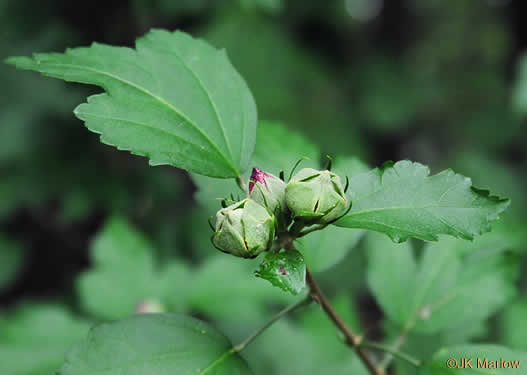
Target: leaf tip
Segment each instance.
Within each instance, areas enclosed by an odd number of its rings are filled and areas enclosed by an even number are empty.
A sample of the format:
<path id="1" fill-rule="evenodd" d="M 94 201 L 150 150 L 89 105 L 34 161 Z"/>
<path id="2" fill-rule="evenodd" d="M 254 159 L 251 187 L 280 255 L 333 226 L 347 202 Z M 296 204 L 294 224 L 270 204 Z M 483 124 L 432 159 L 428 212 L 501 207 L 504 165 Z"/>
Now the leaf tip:
<path id="1" fill-rule="evenodd" d="M 11 56 L 4 59 L 3 60 L 4 63 L 10 65 L 16 65 L 16 60 L 20 58 L 21 57 Z"/>
<path id="2" fill-rule="evenodd" d="M 482 189 L 472 186 L 471 185 L 471 190 L 476 194 L 481 197 L 491 202 L 496 206 L 496 211 L 494 216 L 490 216 L 497 220 L 499 214 L 503 212 L 506 208 L 507 209 L 511 202 L 511 199 L 509 198 L 500 197 L 496 195 L 491 195 L 490 191 L 486 189 Z"/>
<path id="3" fill-rule="evenodd" d="M 4 64 L 11 65 L 19 69 L 29 69 L 37 63 L 32 58 L 25 56 L 10 56 L 3 60 Z"/>

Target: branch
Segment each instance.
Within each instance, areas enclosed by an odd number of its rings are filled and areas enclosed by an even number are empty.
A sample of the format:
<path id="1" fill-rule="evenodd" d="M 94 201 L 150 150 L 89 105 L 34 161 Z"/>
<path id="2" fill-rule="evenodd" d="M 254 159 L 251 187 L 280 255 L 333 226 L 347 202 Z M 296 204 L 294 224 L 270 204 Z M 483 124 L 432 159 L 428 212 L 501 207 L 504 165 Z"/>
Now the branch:
<path id="1" fill-rule="evenodd" d="M 233 352 L 240 352 L 255 339 L 282 317 L 290 312 L 294 311 L 299 308 L 312 302 L 312 299 L 309 295 L 298 302 L 294 304 L 289 306 L 282 310 L 274 316 L 267 322 L 261 327 L 243 341 L 237 345 L 233 347 Z"/>
<path id="2" fill-rule="evenodd" d="M 362 337 L 355 335 L 338 314 L 323 293 L 308 269 L 306 269 L 307 282 L 310 288 L 310 296 L 319 303 L 326 314 L 333 322 L 338 329 L 342 332 L 346 339 L 346 344 L 355 350 L 355 351 L 372 375 L 385 375 L 381 369 L 378 369 L 371 359 L 363 346 L 361 346 Z"/>

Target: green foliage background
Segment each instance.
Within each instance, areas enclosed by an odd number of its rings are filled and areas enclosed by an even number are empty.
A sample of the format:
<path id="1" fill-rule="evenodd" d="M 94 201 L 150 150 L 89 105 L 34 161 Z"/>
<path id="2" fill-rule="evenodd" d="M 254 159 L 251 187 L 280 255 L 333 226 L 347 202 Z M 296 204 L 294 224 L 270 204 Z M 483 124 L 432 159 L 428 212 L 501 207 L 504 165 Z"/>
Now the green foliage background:
<path id="1" fill-rule="evenodd" d="M 343 316 L 358 331 L 390 344 L 405 328 L 409 332 L 401 348 L 424 360 L 444 346 L 489 341 L 527 352 L 526 209 L 526 166 L 527 60 L 521 56 L 527 44 L 527 31 L 517 16 L 524 8 L 519 1 L 385 1 L 378 15 L 367 22 L 359 17 L 372 0 L 341 0 L 330 2 L 288 0 L 112 1 L 103 8 L 90 3 L 0 0 L 0 57 L 52 51 L 98 42 L 132 46 L 135 39 L 154 27 L 184 30 L 226 50 L 233 64 L 249 85 L 258 106 L 259 118 L 270 122 L 261 123 L 253 163 L 262 168 L 290 168 L 299 156 L 310 156 L 305 165 L 318 166 L 327 153 L 354 162 L 355 167 L 344 172 L 350 176 L 388 160 L 410 159 L 430 166 L 434 174 L 448 167 L 473 179 L 474 185 L 512 199 L 512 204 L 492 232 L 471 242 L 444 239 L 435 245 L 416 241 L 400 245 L 361 231 L 335 228 L 303 238 L 299 247 Z M 232 181 L 214 181 L 166 166 L 150 167 L 145 159 L 105 146 L 71 114 L 74 107 L 97 89 L 45 78 L 1 65 L 2 96 L 0 102 L 0 362 L 8 375 L 47 375 L 62 365 L 66 349 L 83 338 L 92 324 L 131 316 L 141 302 L 157 303 L 166 311 L 191 314 L 211 322 L 237 342 L 283 305 L 296 300 L 252 275 L 259 261 L 244 261 L 218 253 L 210 244 L 206 220 L 220 205 L 215 199 L 237 190 Z M 242 354 L 256 374 L 362 374 L 364 370 L 316 306 L 312 306 L 276 324 Z M 393 374 L 414 374 L 414 370 L 396 359 Z"/>

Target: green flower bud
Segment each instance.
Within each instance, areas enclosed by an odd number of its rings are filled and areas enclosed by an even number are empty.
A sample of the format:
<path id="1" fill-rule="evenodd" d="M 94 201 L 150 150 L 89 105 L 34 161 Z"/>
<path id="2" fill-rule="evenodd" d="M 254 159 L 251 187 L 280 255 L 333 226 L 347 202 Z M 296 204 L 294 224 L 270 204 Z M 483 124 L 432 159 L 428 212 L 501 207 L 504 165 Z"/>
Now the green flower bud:
<path id="1" fill-rule="evenodd" d="M 255 257 L 262 252 L 270 249 L 275 235 L 275 217 L 270 214 L 267 209 L 251 199 L 245 199 L 218 211 L 216 218 L 216 230 L 212 238 L 213 244 L 222 251 L 239 257 L 250 258 Z"/>
<path id="2" fill-rule="evenodd" d="M 298 172 L 289 182 L 286 187 L 286 202 L 295 219 L 302 219 L 311 224 L 327 224 L 343 215 L 347 208 L 347 201 L 341 181 L 339 176 L 327 170 L 321 171 L 309 168 L 305 168 Z"/>
<path id="3" fill-rule="evenodd" d="M 257 168 L 253 168 L 250 180 L 249 181 L 249 195 L 251 199 L 268 209 L 272 213 L 275 215 L 279 223 L 287 226 L 286 219 L 289 215 L 289 211 L 286 204 L 285 197 L 285 190 L 286 184 L 279 178 L 273 175 L 267 173 Z"/>

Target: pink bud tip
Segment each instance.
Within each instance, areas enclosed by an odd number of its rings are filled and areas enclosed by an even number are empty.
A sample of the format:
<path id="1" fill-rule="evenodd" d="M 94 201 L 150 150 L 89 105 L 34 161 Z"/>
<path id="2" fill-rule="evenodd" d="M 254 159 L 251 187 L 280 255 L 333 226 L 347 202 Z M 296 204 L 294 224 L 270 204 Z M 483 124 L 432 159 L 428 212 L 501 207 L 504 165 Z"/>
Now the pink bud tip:
<path id="1" fill-rule="evenodd" d="M 254 187 L 255 183 L 260 183 L 266 186 L 267 186 L 266 183 L 265 179 L 271 176 L 258 168 L 254 167 L 249 181 L 249 193 L 251 193 Z"/>

